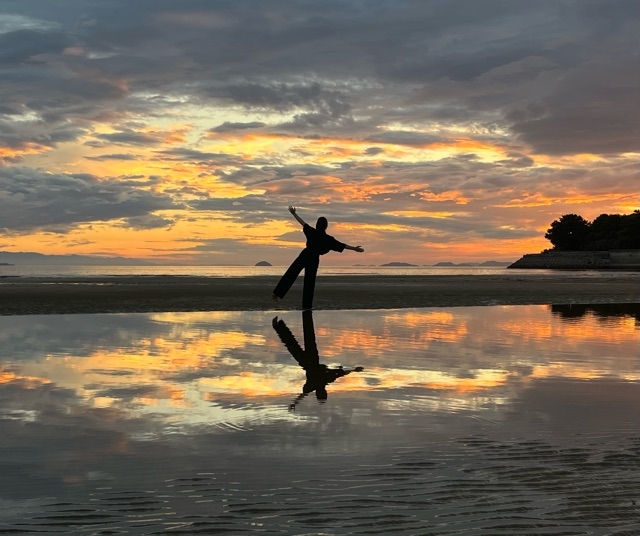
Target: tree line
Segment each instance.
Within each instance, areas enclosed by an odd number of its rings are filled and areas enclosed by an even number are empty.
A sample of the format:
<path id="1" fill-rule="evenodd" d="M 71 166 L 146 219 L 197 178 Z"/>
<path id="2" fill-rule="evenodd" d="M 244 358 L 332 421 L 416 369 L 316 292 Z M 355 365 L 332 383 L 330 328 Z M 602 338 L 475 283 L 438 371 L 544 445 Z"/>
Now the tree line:
<path id="1" fill-rule="evenodd" d="M 613 214 L 602 214 L 590 222 L 576 214 L 567 214 L 552 222 L 544 237 L 553 244 L 553 250 L 564 251 L 604 251 L 618 249 L 640 249 L 640 210 L 636 210 L 632 213 L 627 215 Z"/>

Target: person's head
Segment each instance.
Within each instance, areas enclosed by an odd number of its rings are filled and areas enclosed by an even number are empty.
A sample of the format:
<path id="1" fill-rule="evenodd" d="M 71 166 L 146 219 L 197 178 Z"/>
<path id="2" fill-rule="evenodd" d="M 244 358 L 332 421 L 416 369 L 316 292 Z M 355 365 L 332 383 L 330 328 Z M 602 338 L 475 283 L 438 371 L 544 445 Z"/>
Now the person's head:
<path id="1" fill-rule="evenodd" d="M 324 217 L 320 217 L 317 219 L 316 226 L 316 230 L 321 231 L 326 231 L 326 230 L 328 226 L 328 220 Z"/>

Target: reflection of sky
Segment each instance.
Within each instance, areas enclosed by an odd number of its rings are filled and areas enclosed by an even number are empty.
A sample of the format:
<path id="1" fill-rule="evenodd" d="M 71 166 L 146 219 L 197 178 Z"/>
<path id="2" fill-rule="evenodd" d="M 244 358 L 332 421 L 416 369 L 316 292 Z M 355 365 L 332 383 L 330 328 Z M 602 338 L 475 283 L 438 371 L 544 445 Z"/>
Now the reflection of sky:
<path id="1" fill-rule="evenodd" d="M 66 315 L 5 318 L 1 335 L 4 383 L 22 391 L 49 389 L 72 393 L 81 407 L 115 410 L 130 418 L 143 416 L 173 428 L 196 423 L 242 427 L 242 422 L 286 418 L 280 411 L 299 392 L 305 377 L 271 328 L 271 314 L 255 312 L 217 312 L 114 315 Z M 427 408 L 451 412 L 463 407 L 477 411 L 489 404 L 508 404 L 533 382 L 542 378 L 637 381 L 640 377 L 637 365 L 638 322 L 629 316 L 604 319 L 590 314 L 566 321 L 556 315 L 550 316 L 547 306 L 528 306 L 315 313 L 315 335 L 323 364 L 366 367 L 364 372 L 343 377 L 329 386 L 329 393 L 365 397 L 382 408 Z M 302 323 L 300 315 L 289 312 L 282 318 L 302 344 Z"/>
<path id="2" fill-rule="evenodd" d="M 224 465 L 223 457 L 250 454 L 251 461 L 279 466 L 306 455 L 356 454 L 374 459 L 387 447 L 408 447 L 476 433 L 529 437 L 578 435 L 638 434 L 640 403 L 637 315 L 601 316 L 588 311 L 567 319 L 544 306 L 493 307 L 367 311 L 317 311 L 313 315 L 320 361 L 332 367 L 365 367 L 327 385 L 328 400 L 321 404 L 310 394 L 290 412 L 287 407 L 301 392 L 306 374 L 289 353 L 272 327 L 273 312 L 238 312 L 32 316 L 4 317 L 0 331 L 0 467 L 9 483 L 7 497 L 31 497 L 33 486 L 74 485 L 149 476 L 169 458 L 165 472 Z M 281 317 L 302 346 L 304 342 L 302 316 L 288 311 Z"/>

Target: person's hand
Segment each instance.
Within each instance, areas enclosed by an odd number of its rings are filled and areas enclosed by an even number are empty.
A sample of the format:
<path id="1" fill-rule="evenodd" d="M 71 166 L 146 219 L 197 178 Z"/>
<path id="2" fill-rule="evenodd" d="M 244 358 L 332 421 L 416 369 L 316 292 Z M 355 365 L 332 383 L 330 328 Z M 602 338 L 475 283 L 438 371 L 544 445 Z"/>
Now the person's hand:
<path id="1" fill-rule="evenodd" d="M 288 209 L 290 213 L 295 215 L 296 213 L 296 208 L 292 206 L 289 206 Z"/>
<path id="2" fill-rule="evenodd" d="M 354 249 L 354 251 L 359 252 L 364 252 L 364 249 L 360 246 L 356 246 Z"/>

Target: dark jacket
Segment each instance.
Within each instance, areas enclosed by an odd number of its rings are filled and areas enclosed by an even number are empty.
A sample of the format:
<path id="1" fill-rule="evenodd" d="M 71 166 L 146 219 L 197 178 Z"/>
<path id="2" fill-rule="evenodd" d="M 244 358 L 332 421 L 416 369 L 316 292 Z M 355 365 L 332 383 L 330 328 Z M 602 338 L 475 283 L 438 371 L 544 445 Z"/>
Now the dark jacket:
<path id="1" fill-rule="evenodd" d="M 324 255 L 330 251 L 343 252 L 345 248 L 346 244 L 338 241 L 333 236 L 329 235 L 322 231 L 319 231 L 307 224 L 303 225 L 303 231 L 307 239 L 306 246 L 312 253 L 319 255 Z"/>

